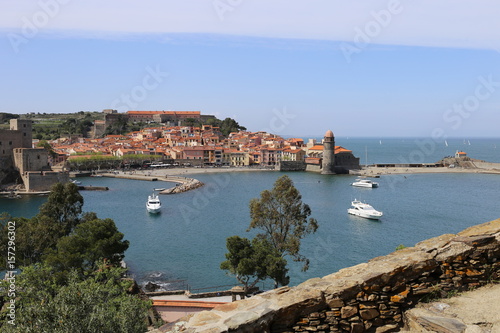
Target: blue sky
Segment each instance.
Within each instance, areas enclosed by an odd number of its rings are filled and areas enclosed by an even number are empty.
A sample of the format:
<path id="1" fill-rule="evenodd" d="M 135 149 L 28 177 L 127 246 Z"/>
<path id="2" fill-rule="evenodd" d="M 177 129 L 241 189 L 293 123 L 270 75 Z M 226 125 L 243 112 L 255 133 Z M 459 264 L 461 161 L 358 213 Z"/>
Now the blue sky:
<path id="1" fill-rule="evenodd" d="M 284 135 L 319 136 L 331 128 L 336 136 L 424 136 L 451 137 L 500 136 L 500 22 L 496 16 L 500 9 L 500 3 L 494 1 L 440 0 L 339 1 L 335 0 L 199 0 L 93 1 L 50 0 L 28 1 L 0 0 L 0 92 L 0 112 L 73 112 L 116 108 L 122 112 L 129 110 L 198 110 L 221 118 L 232 117 L 252 131 L 265 130 Z"/>

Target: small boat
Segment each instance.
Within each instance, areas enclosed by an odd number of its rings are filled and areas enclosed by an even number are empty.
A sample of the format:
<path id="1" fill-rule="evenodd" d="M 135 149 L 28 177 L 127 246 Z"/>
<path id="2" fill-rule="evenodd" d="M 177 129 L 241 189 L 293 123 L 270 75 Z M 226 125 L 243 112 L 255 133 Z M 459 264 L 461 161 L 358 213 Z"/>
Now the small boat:
<path id="1" fill-rule="evenodd" d="M 358 178 L 350 185 L 358 187 L 375 188 L 379 186 L 379 184 L 378 183 L 371 180 L 362 178 Z"/>
<path id="2" fill-rule="evenodd" d="M 164 188 L 155 188 L 154 191 L 163 191 L 166 189 Z"/>
<path id="3" fill-rule="evenodd" d="M 147 211 L 150 213 L 159 213 L 161 208 L 161 203 L 157 195 L 153 192 L 153 194 L 149 196 L 148 195 L 148 200 L 146 204 Z"/>
<path id="4" fill-rule="evenodd" d="M 353 206 L 347 210 L 349 214 L 369 219 L 379 220 L 378 219 L 383 216 L 383 212 L 378 211 L 374 209 L 371 205 L 367 204 L 355 199 L 351 204 Z"/>
<path id="5" fill-rule="evenodd" d="M 12 191 L 10 192 L 9 192 L 7 196 L 6 197 L 6 198 L 11 199 L 17 199 L 21 198 L 21 194 L 20 196 L 19 194 Z"/>
<path id="6" fill-rule="evenodd" d="M 72 183 L 76 185 L 81 185 L 82 184 L 81 181 L 75 180 L 71 180 Z"/>

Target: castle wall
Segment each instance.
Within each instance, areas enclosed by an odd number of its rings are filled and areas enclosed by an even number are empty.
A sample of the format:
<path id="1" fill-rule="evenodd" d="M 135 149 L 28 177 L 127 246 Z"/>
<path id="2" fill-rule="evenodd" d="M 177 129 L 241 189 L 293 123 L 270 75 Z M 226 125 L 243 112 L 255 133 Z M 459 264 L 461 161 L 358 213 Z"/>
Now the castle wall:
<path id="1" fill-rule="evenodd" d="M 280 171 L 306 171 L 306 163 L 303 161 L 281 161 L 276 165 L 276 169 Z"/>
<path id="2" fill-rule="evenodd" d="M 49 191 L 54 184 L 59 182 L 61 183 L 65 183 L 69 181 L 69 173 L 65 172 L 43 171 L 39 172 L 27 172 L 22 175 L 26 190 L 29 192 L 32 191 Z"/>
<path id="3" fill-rule="evenodd" d="M 321 167 L 320 165 L 312 164 L 307 164 L 306 167 L 306 171 L 311 172 L 321 172 Z"/>
<path id="4" fill-rule="evenodd" d="M 21 148 L 23 144 L 23 135 L 22 131 L 16 130 L 0 130 L 0 157 L 12 157 L 12 153 L 14 148 Z"/>
<path id="5" fill-rule="evenodd" d="M 10 129 L 13 131 L 19 131 L 22 133 L 21 136 L 21 144 L 18 148 L 32 148 L 32 122 L 31 120 L 21 119 L 11 119 L 10 122 Z M 16 148 L 18 147 L 13 147 Z"/>
<path id="6" fill-rule="evenodd" d="M 380 332 L 399 331 L 403 325 L 404 311 L 429 298 L 443 296 L 449 293 L 475 288 L 500 279 L 500 219 L 493 221 L 469 228 L 455 235 L 447 234 L 421 242 L 410 248 L 406 248 L 352 267 L 346 268 L 325 277 L 311 279 L 295 287 L 283 287 L 240 301 L 219 306 L 210 311 L 204 311 L 196 314 L 185 321 L 176 323 L 177 329 L 183 329 L 190 332 L 264 332 L 279 333 L 316 332 Z"/>
<path id="7" fill-rule="evenodd" d="M 13 153 L 16 167 L 22 175 L 27 171 L 39 171 L 50 170 L 50 167 L 48 163 L 48 153 L 45 149 L 41 148 L 15 148 Z"/>
<path id="8" fill-rule="evenodd" d="M 355 156 L 351 153 L 340 153 L 335 155 L 335 173 L 348 174 L 350 170 L 357 170 L 361 169 L 359 163 L 359 158 L 353 157 Z"/>

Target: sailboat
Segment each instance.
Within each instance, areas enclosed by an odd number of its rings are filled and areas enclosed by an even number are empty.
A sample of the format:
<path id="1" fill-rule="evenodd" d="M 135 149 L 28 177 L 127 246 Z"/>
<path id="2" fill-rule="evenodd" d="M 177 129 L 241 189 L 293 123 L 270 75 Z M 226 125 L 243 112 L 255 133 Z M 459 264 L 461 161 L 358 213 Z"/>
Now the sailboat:
<path id="1" fill-rule="evenodd" d="M 365 146 L 365 167 L 368 167 L 367 151 L 367 146 Z"/>
<path id="2" fill-rule="evenodd" d="M 445 142 L 446 147 L 448 147 L 448 144 L 446 139 Z"/>

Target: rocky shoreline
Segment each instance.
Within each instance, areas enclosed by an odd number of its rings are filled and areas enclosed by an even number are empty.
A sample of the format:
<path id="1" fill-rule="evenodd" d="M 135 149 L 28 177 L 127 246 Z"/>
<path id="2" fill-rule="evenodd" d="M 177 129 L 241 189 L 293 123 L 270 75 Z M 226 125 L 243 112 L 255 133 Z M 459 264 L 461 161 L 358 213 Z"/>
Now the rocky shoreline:
<path id="1" fill-rule="evenodd" d="M 192 178 L 175 177 L 180 179 L 174 181 L 179 181 L 176 186 L 159 192 L 159 194 L 175 194 L 185 192 L 194 189 L 198 188 L 204 185 L 204 183 L 196 179 Z M 171 181 L 173 180 L 168 180 Z"/>

